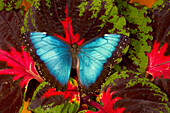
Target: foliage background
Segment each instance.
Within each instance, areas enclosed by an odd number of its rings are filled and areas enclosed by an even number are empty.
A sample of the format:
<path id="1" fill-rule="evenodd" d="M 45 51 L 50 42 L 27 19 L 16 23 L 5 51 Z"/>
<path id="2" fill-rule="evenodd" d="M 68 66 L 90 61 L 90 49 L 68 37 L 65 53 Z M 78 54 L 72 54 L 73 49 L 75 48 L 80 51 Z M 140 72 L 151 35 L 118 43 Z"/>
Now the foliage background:
<path id="1" fill-rule="evenodd" d="M 169 86 L 169 78 L 164 76 L 166 78 L 161 78 L 150 80 L 144 76 L 148 74 L 146 70 L 149 64 L 148 63 L 149 57 L 145 54 L 150 52 L 152 48 L 153 42 L 156 40 L 161 43 L 160 48 L 165 42 L 170 43 L 169 32 L 167 34 L 165 31 L 169 30 L 169 24 L 167 19 L 169 19 L 167 9 L 169 6 L 169 1 L 158 0 L 155 2 L 157 0 L 144 1 L 146 0 L 132 0 L 128 2 L 123 0 L 115 0 L 115 3 L 118 10 L 119 14 L 123 16 L 124 19 L 125 17 L 126 23 L 124 23 L 127 27 L 130 34 L 130 42 L 129 49 L 126 54 L 120 61 L 122 62 L 114 66 L 112 70 L 114 73 L 107 79 L 106 83 L 102 85 L 101 92 L 106 90 L 110 87 L 111 92 L 117 91 L 112 97 L 121 97 L 121 100 L 114 104 L 114 108 L 121 108 L 122 106 L 126 106 L 127 113 L 131 108 L 131 106 L 139 106 L 138 108 L 133 110 L 140 110 L 142 107 L 148 109 L 149 106 L 152 109 L 156 109 L 161 112 L 168 112 L 169 108 L 168 103 L 169 105 L 169 95 L 170 91 Z M 34 1 L 30 0 L 19 0 L 13 1 L 9 4 L 5 4 L 2 0 L 0 3 L 1 5 L 0 10 L 12 11 L 10 10 L 21 8 L 21 13 L 27 12 L 31 6 Z M 30 103 L 30 98 L 24 100 L 22 113 L 31 112 L 27 110 L 27 107 Z M 166 56 L 170 55 L 169 50 L 169 44 L 165 54 Z M 124 29 L 120 28 L 122 32 L 128 35 L 129 34 L 125 32 L 126 28 Z M 136 100 L 137 98 L 140 102 L 144 100 L 146 100 L 140 104 Z M 37 89 L 34 93 L 40 92 Z M 140 6 L 142 5 L 146 5 L 148 7 Z M 137 91 L 139 95 L 135 96 Z M 154 77 L 152 73 L 148 73 L 150 74 Z M 134 4 L 128 4 L 132 2 Z M 12 22 L 11 25 L 15 25 Z M 33 93 L 32 91 L 27 93 Z M 33 82 L 37 84 L 34 80 Z M 24 96 L 26 93 L 24 91 Z M 38 109 L 33 109 L 34 111 Z M 28 23 L 24 23 L 25 25 Z M 44 83 L 42 86 L 46 84 Z M 92 108 L 89 110 L 93 110 Z M 167 4 L 163 3 L 166 2 Z M 119 21 L 122 22 L 122 20 Z M 151 76 L 145 76 L 150 77 Z M 1 12 L 4 13 L 6 12 Z M 3 31 L 5 30 L 0 30 Z"/>

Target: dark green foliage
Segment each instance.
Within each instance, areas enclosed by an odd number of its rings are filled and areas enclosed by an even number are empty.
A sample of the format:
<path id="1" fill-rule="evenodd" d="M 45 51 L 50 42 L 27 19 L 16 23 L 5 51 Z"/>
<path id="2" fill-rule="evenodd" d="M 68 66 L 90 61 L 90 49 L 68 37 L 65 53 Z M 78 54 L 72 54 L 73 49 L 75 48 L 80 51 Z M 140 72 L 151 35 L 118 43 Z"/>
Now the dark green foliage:
<path id="1" fill-rule="evenodd" d="M 9 75 L 1 75 L 0 78 L 0 112 L 3 113 L 12 113 L 10 112 L 16 113 L 22 110 L 23 101 L 24 97 L 24 91 L 25 89 L 20 87 L 19 82 L 20 82 L 19 80 L 15 81 L 13 81 L 13 76 Z"/>
<path id="2" fill-rule="evenodd" d="M 1 35 L 0 41 L 0 45 L 1 49 L 9 51 L 9 47 L 7 46 L 10 46 L 16 48 L 19 52 L 21 45 L 20 38 L 19 38 L 21 34 L 20 29 L 22 25 L 23 17 L 20 12 L 20 10 L 16 10 L 8 12 L 4 11 L 1 11 L 0 14 L 0 23 L 1 21 L 0 26 L 1 26 L 0 29 L 0 37 Z"/>
<path id="3" fill-rule="evenodd" d="M 153 10 L 152 8 L 152 12 L 149 12 L 152 14 L 150 14 L 152 21 L 153 35 L 155 39 L 161 43 L 161 47 L 164 43 L 168 42 L 166 43 L 170 43 L 170 23 L 169 25 L 170 21 L 170 12 L 169 7 L 170 9 L 170 3 L 168 2 L 163 2 L 162 0 L 158 0 L 155 4 Z M 170 55 L 170 44 L 169 44 L 166 52 L 165 55 Z"/>
<path id="4" fill-rule="evenodd" d="M 48 83 L 44 82 L 40 84 L 35 91 L 30 104 L 29 107 L 30 110 L 35 112 L 36 113 L 48 113 L 48 112 L 52 113 L 56 113 L 56 111 L 60 113 L 74 113 L 78 111 L 79 105 L 78 103 L 73 103 L 69 102 L 69 98 L 65 99 L 60 91 L 59 91 L 57 95 L 51 96 L 47 98 L 46 97 L 42 98 L 42 97 L 51 87 Z"/>
<path id="5" fill-rule="evenodd" d="M 11 48 L 12 47 L 16 49 L 18 50 L 16 51 L 21 51 L 21 44 L 19 36 L 21 35 L 20 30 L 20 29 L 22 25 L 23 16 L 21 15 L 20 10 L 15 10 L 11 11 L 8 12 L 6 11 L 1 11 L 0 14 L 0 46 L 1 50 L 4 50 L 9 52 Z M 10 112 L 16 113 L 22 110 L 22 108 L 24 97 L 25 88 L 21 88 L 19 82 L 20 84 L 20 79 L 15 81 L 14 82 L 13 77 L 16 75 L 11 75 L 1 74 L 0 77 L 0 112 L 3 113 L 12 113 Z M 0 62 L 0 70 L 7 69 L 11 68 L 12 67 L 8 66 L 6 62 Z M 1 56 L 2 54 L 2 53 L 0 54 Z"/>
<path id="6" fill-rule="evenodd" d="M 141 76 L 140 73 L 136 73 L 132 71 L 123 71 L 120 73 L 115 73 L 109 77 L 105 84 L 101 87 L 103 87 L 101 91 L 104 91 L 108 89 L 109 88 L 111 88 L 111 92 L 116 92 L 113 96 L 112 98 L 119 97 L 123 98 L 116 103 L 115 103 L 113 107 L 116 109 L 118 106 L 118 108 L 122 108 L 124 107 L 126 108 L 124 112 L 129 112 L 136 113 L 140 111 L 148 113 L 151 112 L 161 112 L 165 113 L 168 112 L 167 107 L 168 109 L 168 104 L 169 100 L 167 96 L 159 87 L 154 84 L 148 79 Z M 137 107 L 132 107 L 134 106 L 139 106 Z"/>
<path id="7" fill-rule="evenodd" d="M 85 40 L 88 40 L 99 36 L 103 34 L 110 33 L 117 33 L 124 34 L 128 36 L 130 35 L 127 31 L 125 18 L 121 16 L 118 14 L 118 10 L 114 3 L 112 1 L 96 1 L 90 0 L 80 3 L 79 0 L 74 0 L 76 1 L 69 2 L 68 12 L 68 16 L 72 18 L 72 24 L 74 32 L 80 34 L 80 38 L 85 38 Z M 42 1 L 34 3 L 30 10 L 26 13 L 24 21 L 24 24 L 26 28 L 25 30 L 28 31 L 42 31 L 47 32 L 53 35 L 54 33 L 64 37 L 65 33 L 62 25 L 59 20 L 64 20 L 66 16 L 65 10 L 66 8 L 66 4 L 67 2 L 63 0 L 64 1 L 57 2 L 59 1 L 51 1 L 45 0 L 47 1 Z M 24 28 L 22 28 L 23 33 L 24 32 Z M 76 9 L 80 9 L 80 11 L 78 10 Z"/>
<path id="8" fill-rule="evenodd" d="M 0 10 L 6 9 L 4 10 L 9 11 L 13 9 L 18 9 L 20 6 L 23 0 L 0 0 Z"/>

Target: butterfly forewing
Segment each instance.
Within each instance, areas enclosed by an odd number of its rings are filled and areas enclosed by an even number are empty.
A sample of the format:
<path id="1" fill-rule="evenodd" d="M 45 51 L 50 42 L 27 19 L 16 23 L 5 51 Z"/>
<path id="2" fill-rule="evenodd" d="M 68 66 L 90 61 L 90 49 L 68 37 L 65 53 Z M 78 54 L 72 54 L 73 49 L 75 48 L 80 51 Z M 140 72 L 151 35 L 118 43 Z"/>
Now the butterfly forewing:
<path id="1" fill-rule="evenodd" d="M 48 72 L 43 74 L 48 81 L 50 81 L 57 82 L 53 80 L 48 80 L 51 79 L 56 79 L 58 83 L 55 85 L 57 89 L 62 89 L 62 87 L 67 85 L 70 74 L 71 66 L 71 60 L 72 54 L 71 54 L 69 45 L 65 44 L 64 42 L 57 38 L 52 36 L 47 35 L 45 32 L 31 32 L 33 33 L 29 33 L 29 40 L 32 44 L 35 50 L 36 55 L 39 57 L 40 61 L 42 61 L 45 65 L 45 69 L 46 67 Z M 53 77 L 51 78 L 50 76 L 52 75 Z M 49 82 L 52 84 L 54 83 Z"/>

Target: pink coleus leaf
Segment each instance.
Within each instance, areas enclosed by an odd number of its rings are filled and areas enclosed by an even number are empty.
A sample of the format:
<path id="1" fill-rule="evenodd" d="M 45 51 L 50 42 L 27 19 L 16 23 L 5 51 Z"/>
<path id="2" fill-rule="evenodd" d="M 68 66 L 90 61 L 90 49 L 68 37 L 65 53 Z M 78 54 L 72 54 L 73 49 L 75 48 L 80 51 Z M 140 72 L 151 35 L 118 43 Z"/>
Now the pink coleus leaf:
<path id="1" fill-rule="evenodd" d="M 61 91 L 56 91 L 56 89 L 54 88 L 47 89 L 49 90 L 45 93 L 43 94 L 45 95 L 41 96 L 41 99 L 46 98 L 53 96 L 59 95 L 63 95 L 64 100 L 65 99 L 68 99 L 69 97 L 69 102 L 71 103 L 75 102 L 80 103 L 80 93 L 78 91 L 78 85 L 77 84 L 75 85 L 69 81 L 67 86 L 67 90 L 63 92 Z"/>
<path id="2" fill-rule="evenodd" d="M 110 88 L 108 88 L 106 92 L 106 93 L 103 91 L 101 96 L 100 96 L 102 103 L 103 101 L 104 107 L 103 105 L 102 109 L 98 109 L 100 110 L 96 112 L 89 111 L 91 110 L 86 111 L 86 113 L 124 113 L 122 112 L 126 109 L 124 108 L 119 108 L 115 109 L 117 110 L 113 109 L 113 105 L 119 100 L 122 98 L 118 97 L 112 99 L 113 94 L 117 92 L 110 92 Z M 97 107 L 99 105 L 100 104 L 95 104 L 94 106 L 92 102 L 91 106 L 92 104 L 94 107 L 99 108 L 101 107 Z M 96 106 L 95 105 L 96 105 L 98 105 Z"/>
<path id="3" fill-rule="evenodd" d="M 22 78 L 22 81 L 20 83 L 22 89 L 23 87 L 28 85 L 28 84 L 31 79 L 35 79 L 40 82 L 40 83 L 44 81 L 41 77 L 37 72 L 35 68 L 35 63 L 29 53 L 23 50 L 24 48 L 25 47 L 21 47 L 22 51 L 22 53 L 16 51 L 15 48 L 12 47 L 10 52 L 5 51 L 0 49 L 0 61 L 4 61 L 6 62 L 8 66 L 12 67 L 13 68 L 5 69 L 0 70 L 0 75 L 14 75 L 13 80 L 15 81 L 21 78 Z"/>
<path id="4" fill-rule="evenodd" d="M 55 36 L 61 39 L 71 45 L 72 44 L 76 43 L 78 46 L 82 45 L 84 41 L 84 38 L 80 40 L 79 41 L 80 35 L 81 34 L 75 34 L 74 36 L 73 29 L 73 28 L 71 24 L 72 22 L 71 17 L 68 17 L 68 15 L 67 6 L 65 10 L 66 17 L 64 21 L 61 21 L 60 19 L 60 21 L 64 28 L 65 34 L 65 38 L 64 38 L 61 36 L 57 34 L 54 34 Z"/>
<path id="5" fill-rule="evenodd" d="M 165 56 L 164 54 L 167 48 L 168 44 L 169 43 L 165 43 L 160 49 L 161 50 L 158 50 L 159 48 L 160 43 L 157 43 L 155 40 L 153 47 L 153 48 L 150 53 L 147 53 L 149 60 L 149 61 L 146 71 L 147 74 L 151 74 L 153 77 L 154 80 L 155 78 L 156 77 L 161 78 L 163 75 L 163 78 L 170 78 L 170 56 Z"/>

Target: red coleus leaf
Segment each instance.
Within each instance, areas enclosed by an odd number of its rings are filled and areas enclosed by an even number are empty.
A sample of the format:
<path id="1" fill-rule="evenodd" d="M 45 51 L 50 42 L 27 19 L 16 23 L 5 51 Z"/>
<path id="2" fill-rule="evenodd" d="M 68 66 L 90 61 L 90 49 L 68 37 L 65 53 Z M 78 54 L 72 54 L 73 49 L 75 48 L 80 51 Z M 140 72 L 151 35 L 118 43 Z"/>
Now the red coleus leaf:
<path id="1" fill-rule="evenodd" d="M 119 100 L 122 98 L 118 97 L 112 99 L 113 94 L 117 92 L 111 92 L 110 94 L 110 88 L 108 88 L 106 92 L 106 93 L 103 91 L 101 96 L 100 96 L 102 103 L 103 101 L 104 106 L 100 109 L 98 110 L 100 111 L 94 112 L 93 112 L 89 110 L 85 113 L 124 113 L 122 112 L 126 109 L 124 108 L 118 108 L 115 110 L 113 109 L 113 105 Z M 93 106 L 97 108 L 101 108 L 99 107 L 98 106 L 99 105 L 98 104 L 96 104 L 94 105 Z M 90 104 L 92 105 L 94 103 Z M 96 107 L 95 105 L 97 105 Z"/>
<path id="2" fill-rule="evenodd" d="M 14 81 L 19 79 L 23 77 L 22 81 L 20 82 L 21 88 L 28 85 L 29 81 L 34 78 L 35 79 L 40 82 L 43 82 L 43 79 L 40 77 L 35 68 L 35 64 L 29 53 L 23 50 L 24 48 L 25 47 L 21 47 L 22 51 L 22 53 L 16 51 L 15 48 L 11 48 L 11 51 L 9 52 L 5 51 L 0 49 L 0 61 L 4 61 L 6 62 L 8 66 L 12 67 L 13 68 L 4 69 L 0 70 L 0 75 L 14 75 L 13 79 Z"/>
<path id="3" fill-rule="evenodd" d="M 65 11 L 66 17 L 64 21 L 61 21 L 60 19 L 60 21 L 64 28 L 65 34 L 65 38 L 64 38 L 61 36 L 57 34 L 54 34 L 55 36 L 63 40 L 69 44 L 70 44 L 70 45 L 75 43 L 79 46 L 83 44 L 84 40 L 84 38 L 81 40 L 79 40 L 80 34 L 75 34 L 74 36 L 73 29 L 73 28 L 71 24 L 72 22 L 71 17 L 68 17 L 68 12 L 66 7 Z"/>
<path id="4" fill-rule="evenodd" d="M 50 88 L 42 97 L 41 95 L 41 99 L 46 98 L 53 96 L 59 95 L 63 95 L 63 98 L 66 99 L 70 98 L 69 101 L 71 103 L 76 102 L 80 103 L 80 93 L 79 93 L 77 88 L 77 84 L 75 85 L 74 85 L 69 81 L 67 86 L 67 90 L 63 92 L 61 91 L 56 91 L 56 89 L 54 88 Z"/>
<path id="5" fill-rule="evenodd" d="M 168 44 L 169 43 L 165 43 L 160 49 L 161 50 L 158 50 L 159 48 L 160 43 L 157 43 L 155 40 L 153 47 L 153 48 L 150 53 L 147 53 L 149 60 L 149 61 L 146 71 L 147 74 L 151 74 L 153 77 L 154 80 L 155 78 L 156 77 L 161 78 L 162 75 L 163 77 L 164 78 L 170 78 L 170 56 L 164 56 L 164 54 L 167 48 Z"/>

